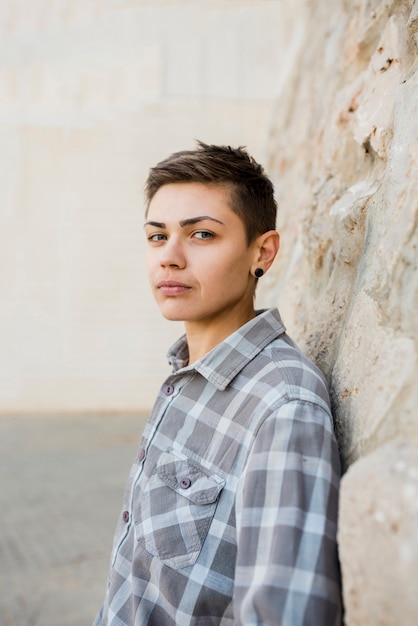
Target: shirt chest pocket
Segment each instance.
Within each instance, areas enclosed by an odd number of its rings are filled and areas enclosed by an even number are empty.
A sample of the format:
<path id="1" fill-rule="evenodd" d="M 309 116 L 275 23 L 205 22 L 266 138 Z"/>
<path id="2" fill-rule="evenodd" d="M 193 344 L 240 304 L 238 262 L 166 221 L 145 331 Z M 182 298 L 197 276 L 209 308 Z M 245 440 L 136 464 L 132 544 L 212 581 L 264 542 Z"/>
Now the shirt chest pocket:
<path id="1" fill-rule="evenodd" d="M 159 457 L 156 468 L 147 481 L 145 487 L 136 487 L 135 531 L 138 542 L 150 553 L 172 568 L 177 569 L 191 565 L 197 560 L 216 509 L 219 496 L 225 483 L 223 479 L 198 465 L 179 452 L 171 450 L 164 453 Z"/>

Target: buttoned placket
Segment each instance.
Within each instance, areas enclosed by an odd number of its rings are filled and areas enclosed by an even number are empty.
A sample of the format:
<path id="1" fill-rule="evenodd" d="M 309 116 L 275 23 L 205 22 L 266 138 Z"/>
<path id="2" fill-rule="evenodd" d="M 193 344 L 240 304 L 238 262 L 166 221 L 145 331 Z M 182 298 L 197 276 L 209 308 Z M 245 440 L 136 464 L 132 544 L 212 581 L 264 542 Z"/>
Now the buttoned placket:
<path id="1" fill-rule="evenodd" d="M 131 531 L 133 519 L 132 511 L 133 511 L 134 492 L 143 471 L 144 463 L 148 450 L 152 443 L 162 421 L 170 405 L 187 382 L 188 377 L 177 376 L 174 374 L 166 379 L 161 387 L 154 411 L 159 401 L 161 403 L 158 409 L 158 417 L 153 422 L 153 426 L 152 430 L 148 435 L 147 440 L 139 450 L 137 458 L 138 467 L 135 476 L 133 477 L 128 508 L 122 512 L 122 519 L 125 524 L 125 531 L 122 535 L 114 551 L 112 559 L 113 564 L 115 563 L 119 549 Z"/>

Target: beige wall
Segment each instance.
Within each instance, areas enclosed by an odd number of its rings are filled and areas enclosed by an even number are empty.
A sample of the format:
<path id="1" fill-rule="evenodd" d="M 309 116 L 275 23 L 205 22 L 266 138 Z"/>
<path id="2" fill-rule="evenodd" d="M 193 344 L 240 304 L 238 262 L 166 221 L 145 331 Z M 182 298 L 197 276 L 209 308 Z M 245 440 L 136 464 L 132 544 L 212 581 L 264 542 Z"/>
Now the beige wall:
<path id="1" fill-rule="evenodd" d="M 149 408 L 166 369 L 165 352 L 170 342 L 183 330 L 162 320 L 150 296 L 143 269 L 143 184 L 148 168 L 173 151 L 194 146 L 195 137 L 210 142 L 247 145 L 257 158 L 262 159 L 269 129 L 272 102 L 277 89 L 280 68 L 286 55 L 288 29 L 281 15 L 286 2 L 274 1 L 158 2 L 118 0 L 10 0 L 0 3 L 0 233 L 0 412 L 126 411 Z"/>

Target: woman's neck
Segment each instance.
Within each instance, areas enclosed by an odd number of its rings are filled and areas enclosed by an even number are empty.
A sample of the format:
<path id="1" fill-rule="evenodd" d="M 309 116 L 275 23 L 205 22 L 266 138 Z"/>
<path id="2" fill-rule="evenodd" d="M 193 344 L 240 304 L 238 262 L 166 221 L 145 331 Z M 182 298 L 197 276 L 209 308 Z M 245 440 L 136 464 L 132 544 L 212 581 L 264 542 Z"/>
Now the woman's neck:
<path id="1" fill-rule="evenodd" d="M 256 316 L 253 306 L 246 311 L 235 314 L 231 312 L 220 322 L 218 318 L 212 324 L 206 320 L 203 322 L 186 322 L 185 327 L 189 351 L 189 364 L 191 364 L 206 354 L 230 335 Z"/>

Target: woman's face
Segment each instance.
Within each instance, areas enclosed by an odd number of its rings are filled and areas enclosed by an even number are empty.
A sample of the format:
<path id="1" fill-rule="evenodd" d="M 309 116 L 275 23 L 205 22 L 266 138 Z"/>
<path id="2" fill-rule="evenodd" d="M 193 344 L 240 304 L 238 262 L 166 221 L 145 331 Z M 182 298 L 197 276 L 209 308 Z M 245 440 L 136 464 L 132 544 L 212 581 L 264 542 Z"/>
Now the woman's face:
<path id="1" fill-rule="evenodd" d="M 250 319 L 254 316 L 253 299 L 255 284 L 254 273 L 257 251 L 257 242 L 247 245 L 245 228 L 241 218 L 229 207 L 229 196 L 227 187 L 206 185 L 199 183 L 176 183 L 162 186 L 156 193 L 149 206 L 145 231 L 148 242 L 147 255 L 147 272 L 153 293 L 163 315 L 168 319 L 196 325 L 203 329 L 208 325 L 228 325 L 231 315 Z"/>

